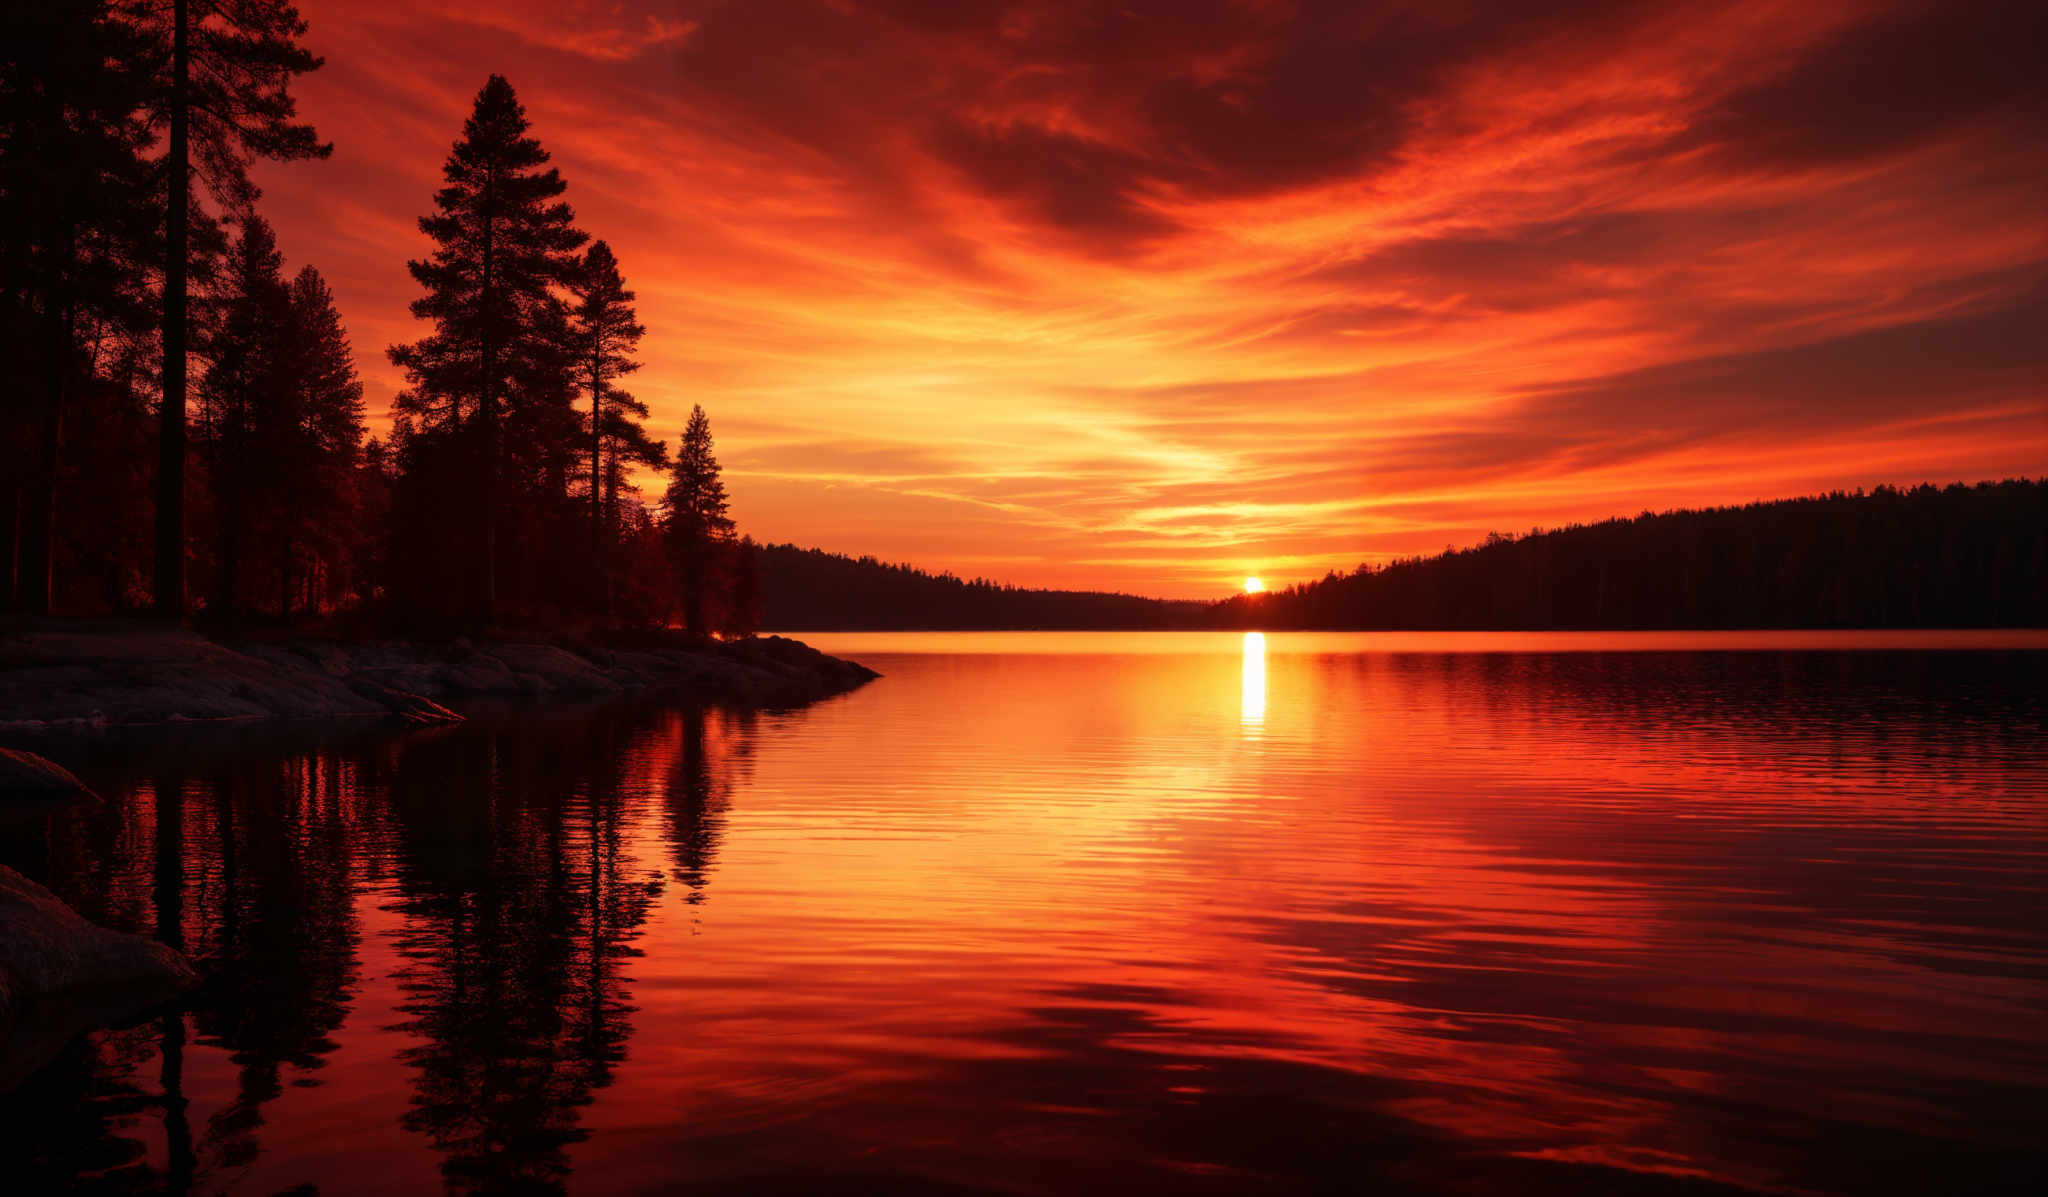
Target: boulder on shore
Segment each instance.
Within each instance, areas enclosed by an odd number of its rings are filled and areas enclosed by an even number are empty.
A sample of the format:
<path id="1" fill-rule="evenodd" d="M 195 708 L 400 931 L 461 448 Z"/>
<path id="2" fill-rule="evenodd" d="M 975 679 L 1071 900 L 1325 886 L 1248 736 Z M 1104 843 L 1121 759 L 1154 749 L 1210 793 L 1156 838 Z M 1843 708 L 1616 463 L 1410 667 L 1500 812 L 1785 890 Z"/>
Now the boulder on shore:
<path id="1" fill-rule="evenodd" d="M 46 889 L 9 868 L 0 865 L 0 1091 L 12 1087 L 61 1050 L 78 1032 L 120 1023 L 192 987 L 200 979 L 190 963 L 176 950 L 145 937 L 110 930 L 86 920 Z"/>
<path id="2" fill-rule="evenodd" d="M 0 748 L 0 811 L 10 808 L 53 806 L 80 800 L 97 801 L 97 796 L 65 768 L 37 754 L 13 749 Z"/>

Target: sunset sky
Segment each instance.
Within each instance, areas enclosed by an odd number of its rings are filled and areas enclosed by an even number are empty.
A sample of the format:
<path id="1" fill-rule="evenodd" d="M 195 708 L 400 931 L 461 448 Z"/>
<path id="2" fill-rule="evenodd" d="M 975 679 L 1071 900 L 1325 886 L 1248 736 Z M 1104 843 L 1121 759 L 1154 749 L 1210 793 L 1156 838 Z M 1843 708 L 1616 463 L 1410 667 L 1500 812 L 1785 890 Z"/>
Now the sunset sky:
<path id="1" fill-rule="evenodd" d="M 565 179 L 581 226 L 616 249 L 649 330 L 632 388 L 672 443 L 693 401 L 710 412 L 741 527 L 756 536 L 1024 583 L 1210 597 L 1258 573 L 1274 588 L 1337 568 L 1570 520 L 1863 486 L 2048 474 L 2048 22 L 2039 3 L 1322 3 L 1317 0 L 611 2 L 301 0 L 323 68 L 298 84 L 302 111 L 336 147 L 332 160 L 259 172 L 289 265 L 316 264 L 336 288 L 380 432 L 399 379 L 383 348 L 416 337 L 407 267 L 449 147 L 488 73 L 507 75 Z"/>

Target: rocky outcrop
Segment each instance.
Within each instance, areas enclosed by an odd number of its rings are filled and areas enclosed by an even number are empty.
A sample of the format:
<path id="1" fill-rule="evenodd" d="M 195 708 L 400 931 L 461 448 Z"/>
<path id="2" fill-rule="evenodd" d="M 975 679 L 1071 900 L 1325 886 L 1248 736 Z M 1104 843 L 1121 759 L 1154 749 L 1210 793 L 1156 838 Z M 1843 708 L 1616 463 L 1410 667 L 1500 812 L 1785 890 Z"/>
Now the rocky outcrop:
<path id="1" fill-rule="evenodd" d="M 67 770 L 46 758 L 30 752 L 0 748 L 0 816 L 13 809 L 41 809 L 68 804 L 75 801 L 98 801 L 97 796 Z"/>
<path id="2" fill-rule="evenodd" d="M 199 978 L 189 962 L 174 949 L 144 937 L 110 930 L 84 919 L 49 891 L 8 868 L 0 867 L 0 1091 L 12 1086 L 52 1056 L 80 1031 L 120 1023 L 194 986 Z"/>
<path id="3" fill-rule="evenodd" d="M 183 628 L 108 620 L 73 623 L 54 620 L 0 637 L 0 724 L 126 724 L 281 716 L 379 715 L 387 712 L 387 705 L 362 695 L 307 656 L 270 651 L 240 652 Z"/>
<path id="4" fill-rule="evenodd" d="M 797 704 L 855 688 L 876 674 L 779 636 L 686 647 L 656 644 L 633 650 L 462 640 L 445 643 L 271 639 L 224 644 L 183 628 L 117 620 L 81 621 L 48 620 L 0 633 L 0 727 L 143 724 L 195 720 L 385 716 L 420 722 L 453 721 L 465 700 L 554 696 L 591 698 L 627 690 L 657 690 L 696 700 L 770 705 Z"/>

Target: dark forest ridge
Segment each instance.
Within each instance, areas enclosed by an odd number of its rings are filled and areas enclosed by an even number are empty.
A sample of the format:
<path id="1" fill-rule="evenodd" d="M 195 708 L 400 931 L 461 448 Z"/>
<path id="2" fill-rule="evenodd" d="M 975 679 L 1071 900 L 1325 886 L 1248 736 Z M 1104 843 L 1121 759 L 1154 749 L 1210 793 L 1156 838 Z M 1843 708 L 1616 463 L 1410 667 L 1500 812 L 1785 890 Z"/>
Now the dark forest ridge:
<path id="1" fill-rule="evenodd" d="M 763 602 L 763 626 L 779 630 L 946 630 L 1119 629 L 1204 626 L 1213 604 L 1190 600 L 1164 600 L 1117 593 L 1019 588 L 979 578 L 964 580 L 949 573 L 930 573 L 906 564 L 889 564 L 870 556 L 854 557 L 788 544 L 763 545 L 757 550 Z"/>
<path id="2" fill-rule="evenodd" d="M 1145 629 L 1234 628 L 1357 630 L 1683 629 L 1879 627 L 2048 627 L 2048 482 L 2012 481 L 1825 495 L 1641 515 L 1514 536 L 1495 535 L 1473 547 L 1372 565 L 1269 593 L 1205 603 L 1087 592 L 1022 589 L 782 544 L 760 549 L 765 627 L 787 630 Z"/>

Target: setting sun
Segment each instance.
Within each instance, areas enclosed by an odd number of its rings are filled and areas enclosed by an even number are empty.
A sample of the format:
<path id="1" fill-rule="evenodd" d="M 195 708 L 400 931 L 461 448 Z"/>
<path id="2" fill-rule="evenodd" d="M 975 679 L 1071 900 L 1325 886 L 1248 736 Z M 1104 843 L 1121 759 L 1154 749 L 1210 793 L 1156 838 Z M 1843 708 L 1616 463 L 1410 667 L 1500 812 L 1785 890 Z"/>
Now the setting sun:
<path id="1" fill-rule="evenodd" d="M 1248 594 L 1256 594 L 1264 592 L 1265 585 L 1262 579 L 1256 576 L 1246 577 L 1243 584 L 1244 592 Z"/>

